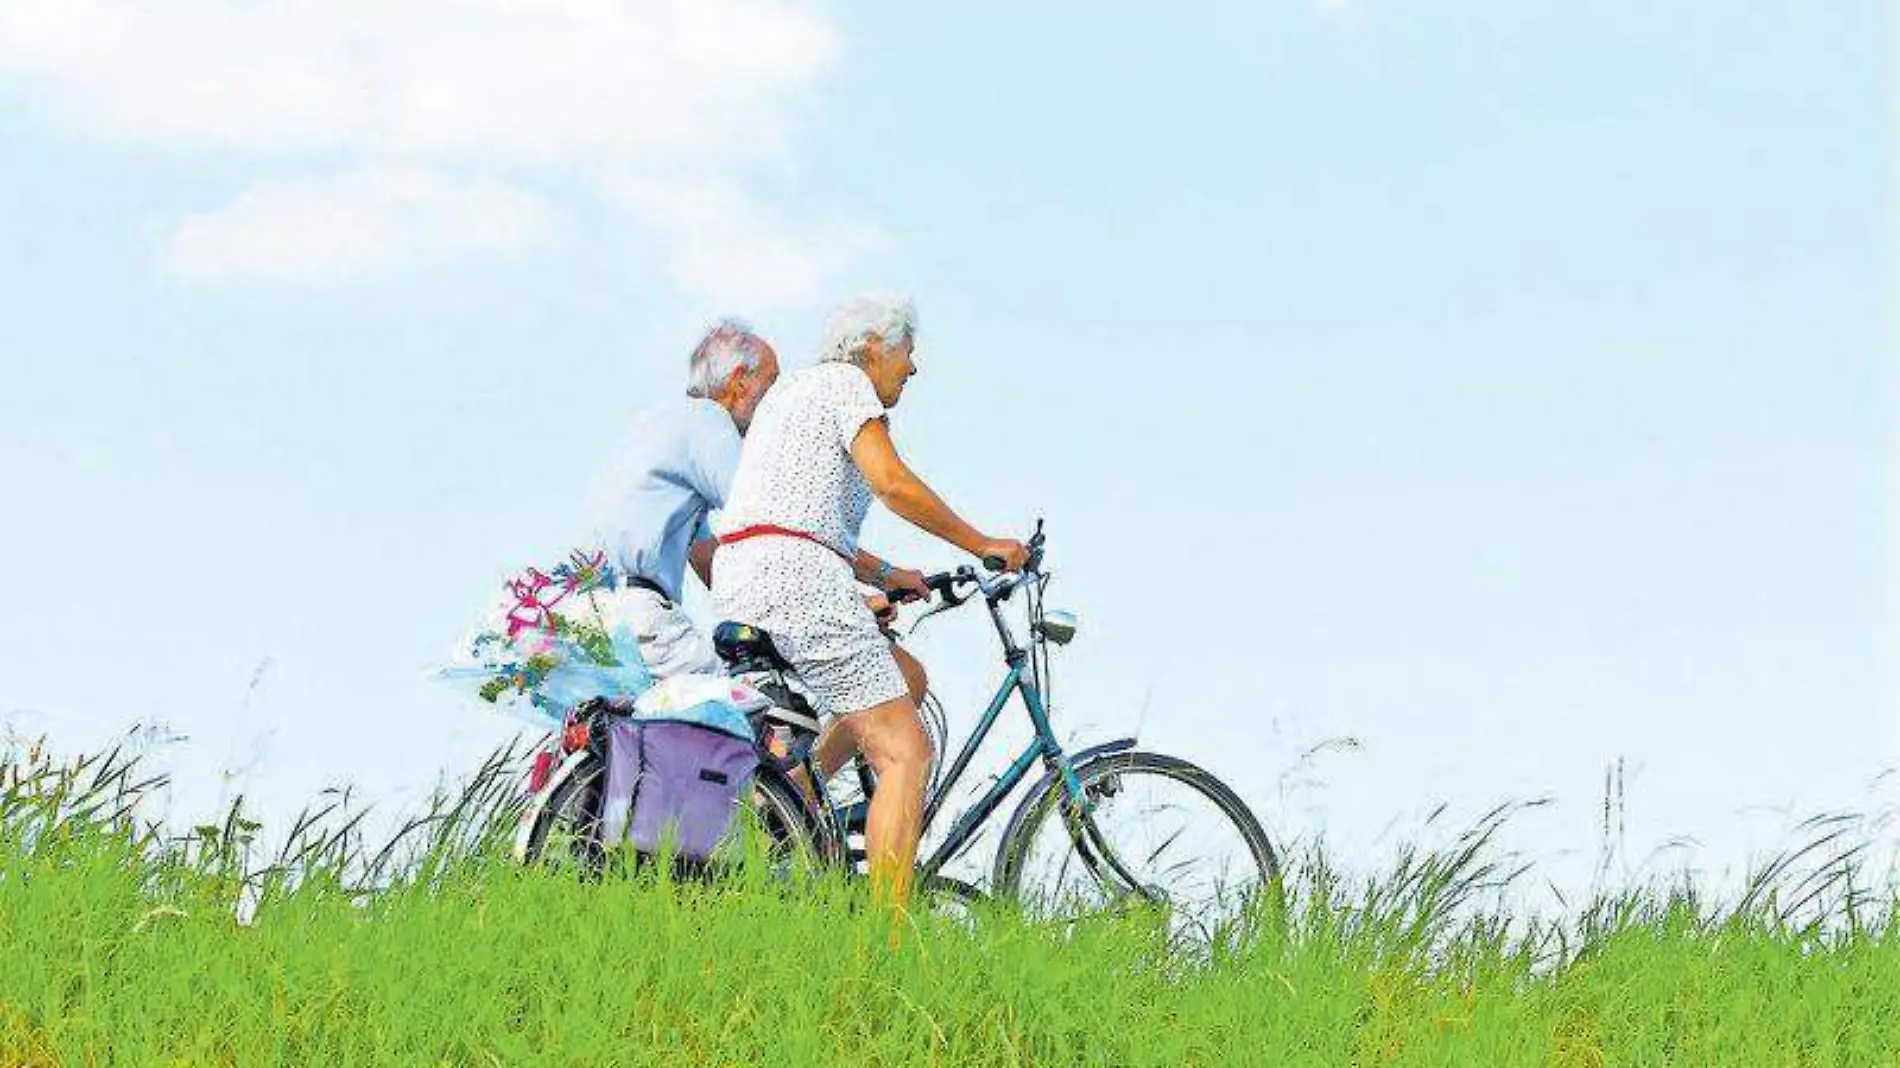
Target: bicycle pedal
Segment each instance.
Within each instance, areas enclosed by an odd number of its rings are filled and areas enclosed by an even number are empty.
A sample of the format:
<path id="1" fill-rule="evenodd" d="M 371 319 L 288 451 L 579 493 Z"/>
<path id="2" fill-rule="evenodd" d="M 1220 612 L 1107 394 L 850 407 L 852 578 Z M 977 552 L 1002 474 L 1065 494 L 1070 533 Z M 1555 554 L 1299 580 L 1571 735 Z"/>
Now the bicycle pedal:
<path id="1" fill-rule="evenodd" d="M 867 826 L 868 818 L 868 802 L 858 801 L 846 807 L 843 811 L 842 822 L 846 834 L 855 833 L 862 834 Z"/>

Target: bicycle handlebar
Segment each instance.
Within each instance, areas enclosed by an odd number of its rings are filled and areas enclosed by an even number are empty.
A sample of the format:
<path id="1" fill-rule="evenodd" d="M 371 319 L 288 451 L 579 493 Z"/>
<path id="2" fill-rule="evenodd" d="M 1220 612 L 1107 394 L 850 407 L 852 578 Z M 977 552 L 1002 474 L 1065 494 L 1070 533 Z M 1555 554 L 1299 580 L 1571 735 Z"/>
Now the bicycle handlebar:
<path id="1" fill-rule="evenodd" d="M 1045 536 L 1042 529 L 1043 521 L 1038 519 L 1035 531 L 1027 543 L 1028 556 L 1022 571 L 1027 572 L 1038 572 L 1042 558 Z M 1006 563 L 1003 557 L 993 555 L 987 555 L 982 558 L 983 566 L 991 572 L 1004 572 Z"/>
<path id="2" fill-rule="evenodd" d="M 924 616 L 960 605 L 970 598 L 964 590 L 965 586 L 973 586 L 992 602 L 1004 600 L 1026 580 L 1040 576 L 1045 538 L 1042 529 L 1042 521 L 1038 520 L 1035 532 L 1027 543 L 1029 558 L 1022 570 L 1014 573 L 1001 572 L 1002 559 L 993 556 L 983 559 L 984 566 L 997 574 L 987 579 L 968 565 L 925 576 L 923 584 L 941 597 L 943 605 Z M 923 595 L 910 591 L 894 591 L 886 594 L 894 605 L 921 599 Z"/>

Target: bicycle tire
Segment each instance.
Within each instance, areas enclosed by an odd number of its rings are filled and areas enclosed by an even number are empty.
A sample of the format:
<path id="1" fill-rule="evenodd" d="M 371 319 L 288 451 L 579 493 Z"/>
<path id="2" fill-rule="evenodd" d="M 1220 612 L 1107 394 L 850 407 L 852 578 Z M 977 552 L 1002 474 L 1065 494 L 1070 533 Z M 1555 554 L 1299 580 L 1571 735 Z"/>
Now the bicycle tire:
<path id="1" fill-rule="evenodd" d="M 1201 795 L 1229 820 L 1248 850 L 1257 871 L 1257 886 L 1277 900 L 1282 900 L 1280 860 L 1264 827 L 1240 798 L 1214 775 L 1187 761 L 1166 755 L 1134 751 L 1121 751 L 1090 758 L 1074 770 L 1086 793 L 1116 776 L 1151 775 L 1176 782 Z M 1068 794 L 1058 777 L 1052 776 L 1040 784 L 1018 807 L 999 846 L 992 883 L 997 897 L 1029 905 L 1034 895 L 1024 882 L 1029 854 L 1051 813 L 1062 811 L 1064 820 L 1069 816 Z M 1070 849 L 1082 854 L 1070 836 Z M 1062 827 L 1061 834 L 1072 835 L 1069 827 Z M 1128 881 L 1109 873 L 1118 883 Z"/>
<path id="2" fill-rule="evenodd" d="M 553 861 L 543 855 L 556 830 L 565 831 L 573 843 L 568 852 L 586 874 L 598 874 L 605 865 L 607 850 L 600 845 L 597 830 L 604 762 L 591 754 L 548 794 L 533 815 L 533 821 L 523 853 L 523 863 L 530 866 Z M 775 854 L 787 849 L 797 850 L 816 865 L 832 862 L 833 852 L 799 792 L 782 773 L 771 767 L 760 767 L 751 786 L 751 808 L 760 820 Z"/>
<path id="3" fill-rule="evenodd" d="M 764 830 L 776 854 L 789 849 L 799 852 L 805 861 L 815 866 L 830 866 L 838 863 L 842 848 L 813 813 L 804 795 L 782 771 L 768 765 L 760 768 L 753 783 L 752 808 L 762 821 Z"/>
<path id="4" fill-rule="evenodd" d="M 531 809 L 533 821 L 522 856 L 524 866 L 555 862 L 544 855 L 550 837 L 559 830 L 569 837 L 571 844 L 567 856 L 579 863 L 586 874 L 598 874 L 605 862 L 605 850 L 600 846 L 596 829 L 599 817 L 600 790 L 605 765 L 598 756 L 590 754 L 575 766 L 571 774 L 555 786 Z"/>

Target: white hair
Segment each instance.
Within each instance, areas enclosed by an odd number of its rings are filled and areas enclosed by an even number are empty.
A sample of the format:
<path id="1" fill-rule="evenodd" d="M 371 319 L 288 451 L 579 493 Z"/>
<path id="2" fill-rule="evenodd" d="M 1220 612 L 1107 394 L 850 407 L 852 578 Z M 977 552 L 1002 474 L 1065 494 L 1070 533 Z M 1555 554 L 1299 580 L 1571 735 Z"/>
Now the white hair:
<path id="1" fill-rule="evenodd" d="M 689 363 L 688 396 L 714 399 L 734 371 L 742 369 L 749 373 L 757 368 L 761 360 L 764 343 L 744 320 L 733 318 L 721 319 L 710 328 L 692 352 Z"/>
<path id="2" fill-rule="evenodd" d="M 862 362 L 866 344 L 874 338 L 888 346 L 895 346 L 915 336 L 917 317 L 915 306 L 908 298 L 882 294 L 869 294 L 851 298 L 836 308 L 827 319 L 819 354 L 820 362 L 843 362 L 857 364 Z"/>

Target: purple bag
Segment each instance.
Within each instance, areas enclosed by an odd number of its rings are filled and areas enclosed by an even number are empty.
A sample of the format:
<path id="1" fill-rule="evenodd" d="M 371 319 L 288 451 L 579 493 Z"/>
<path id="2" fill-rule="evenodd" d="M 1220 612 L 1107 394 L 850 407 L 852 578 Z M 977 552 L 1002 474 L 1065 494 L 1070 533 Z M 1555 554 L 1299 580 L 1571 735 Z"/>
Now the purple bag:
<path id="1" fill-rule="evenodd" d="M 655 707 L 642 699 L 631 718 L 614 718 L 609 725 L 606 777 L 600 831 L 604 843 L 626 842 L 641 853 L 657 853 L 668 844 L 678 857 L 707 860 L 729 829 L 740 804 L 745 800 L 759 761 L 750 723 L 736 706 L 724 700 L 702 701 L 683 708 L 662 698 Z"/>

